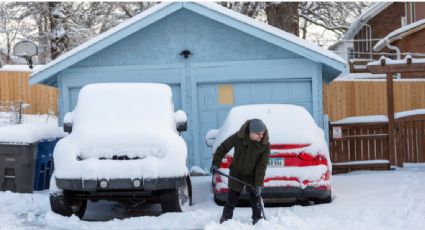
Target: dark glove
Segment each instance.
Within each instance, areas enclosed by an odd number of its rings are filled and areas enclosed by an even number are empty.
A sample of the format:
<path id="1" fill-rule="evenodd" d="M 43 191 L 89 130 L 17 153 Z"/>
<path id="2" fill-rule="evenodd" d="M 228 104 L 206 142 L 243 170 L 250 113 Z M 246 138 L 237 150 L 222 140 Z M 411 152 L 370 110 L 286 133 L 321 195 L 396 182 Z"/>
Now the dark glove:
<path id="1" fill-rule="evenodd" d="M 255 190 L 256 189 L 254 192 L 256 197 L 262 196 L 261 195 L 261 186 L 255 186 Z"/>
<path id="2" fill-rule="evenodd" d="M 212 165 L 210 169 L 211 174 L 214 174 L 217 170 L 218 172 L 218 167 L 214 165 Z"/>

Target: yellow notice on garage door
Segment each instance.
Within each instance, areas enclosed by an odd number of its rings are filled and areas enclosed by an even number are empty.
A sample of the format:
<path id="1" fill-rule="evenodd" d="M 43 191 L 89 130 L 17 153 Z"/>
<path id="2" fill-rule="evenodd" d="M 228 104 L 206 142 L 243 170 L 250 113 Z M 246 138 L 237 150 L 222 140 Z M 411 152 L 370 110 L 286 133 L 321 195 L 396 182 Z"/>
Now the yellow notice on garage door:
<path id="1" fill-rule="evenodd" d="M 229 84 L 218 85 L 218 103 L 221 105 L 230 105 L 234 103 L 234 98 L 233 85 Z"/>

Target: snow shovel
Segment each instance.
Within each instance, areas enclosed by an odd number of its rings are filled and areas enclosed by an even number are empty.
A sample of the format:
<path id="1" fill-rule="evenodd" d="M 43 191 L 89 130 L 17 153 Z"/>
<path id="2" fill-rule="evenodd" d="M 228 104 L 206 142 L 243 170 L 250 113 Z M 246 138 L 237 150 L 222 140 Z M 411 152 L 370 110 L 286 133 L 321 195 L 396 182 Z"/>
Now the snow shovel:
<path id="1" fill-rule="evenodd" d="M 230 179 L 240 183 L 248 187 L 252 192 L 256 192 L 257 190 L 254 186 L 241 180 L 237 178 L 224 173 L 219 170 L 216 170 L 215 172 Z M 263 199 L 262 198 L 260 193 L 260 205 L 261 209 L 264 219 L 265 221 L 266 219 L 266 215 L 265 215 Z"/>

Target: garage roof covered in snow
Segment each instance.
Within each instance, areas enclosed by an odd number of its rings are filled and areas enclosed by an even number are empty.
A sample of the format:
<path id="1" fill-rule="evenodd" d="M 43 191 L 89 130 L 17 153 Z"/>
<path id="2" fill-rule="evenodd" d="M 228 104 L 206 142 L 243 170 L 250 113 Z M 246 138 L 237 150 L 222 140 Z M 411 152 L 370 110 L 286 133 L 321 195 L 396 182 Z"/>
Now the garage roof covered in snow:
<path id="1" fill-rule="evenodd" d="M 133 17 L 113 28 L 76 47 L 43 67 L 38 69 L 31 74 L 30 79 L 30 84 L 34 84 L 39 83 L 53 86 L 57 85 L 56 75 L 63 70 L 71 66 L 101 50 L 161 19 L 180 9 L 184 8 L 209 18 L 273 44 L 298 54 L 315 62 L 323 64 L 322 73 L 324 80 L 328 82 L 335 78 L 342 72 L 346 71 L 347 66 L 344 60 L 334 53 L 322 48 L 317 45 L 302 39 L 294 35 L 241 14 L 221 6 L 215 3 L 187 2 L 165 2 L 152 7 Z"/>

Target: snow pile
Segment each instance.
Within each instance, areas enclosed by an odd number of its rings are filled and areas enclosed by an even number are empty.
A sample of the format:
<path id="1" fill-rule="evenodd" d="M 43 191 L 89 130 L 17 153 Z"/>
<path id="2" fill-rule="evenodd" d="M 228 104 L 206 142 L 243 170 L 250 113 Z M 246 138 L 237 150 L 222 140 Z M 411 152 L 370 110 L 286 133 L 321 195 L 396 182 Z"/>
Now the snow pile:
<path id="1" fill-rule="evenodd" d="M 383 115 L 372 115 L 368 116 L 360 116 L 348 117 L 331 123 L 334 124 L 345 124 L 364 123 L 375 123 L 388 122 L 388 120 L 387 116 Z"/>
<path id="2" fill-rule="evenodd" d="M 407 59 L 411 59 L 413 64 L 417 63 L 417 64 L 421 63 L 425 63 L 425 58 L 412 58 L 411 55 L 406 55 L 404 59 L 396 60 L 395 60 L 382 56 L 381 57 L 379 60 L 367 63 L 369 64 L 367 65 L 381 65 L 381 60 L 385 60 L 385 65 L 405 64 L 407 63 Z"/>
<path id="3" fill-rule="evenodd" d="M 386 115 L 372 115 L 368 116 L 357 116 L 349 117 L 333 122 L 331 123 L 335 125 L 362 123 L 377 123 L 388 122 L 388 119 Z M 425 113 L 425 109 L 414 109 L 416 110 L 411 110 L 400 112 L 394 113 L 395 120 L 396 119 L 397 119 L 410 116 L 419 115 L 424 115 Z"/>
<path id="4" fill-rule="evenodd" d="M 42 124 L 56 126 L 58 125 L 58 118 L 55 116 L 51 114 L 22 114 L 21 120 L 21 124 Z M 0 112 L 0 126 L 12 125 L 17 123 L 18 121 L 18 114 L 14 112 Z"/>
<path id="5" fill-rule="evenodd" d="M 414 110 L 406 111 L 395 113 L 395 117 L 396 119 L 409 116 L 416 115 L 421 115 L 425 114 L 425 109 L 418 109 Z"/>
<path id="6" fill-rule="evenodd" d="M 86 179 L 109 178 L 148 178 L 182 176 L 188 174 L 186 166 L 187 150 L 184 140 L 177 134 L 175 116 L 173 109 L 171 90 L 169 86 L 161 84 L 139 83 L 109 83 L 88 85 L 81 89 L 77 105 L 72 114 L 73 128 L 72 133 L 57 144 L 54 154 L 57 178 L 82 178 Z M 115 156 L 125 156 L 131 159 L 122 161 L 110 160 Z M 104 157 L 109 160 L 99 160 Z"/>
<path id="7" fill-rule="evenodd" d="M 33 69 L 30 69 L 28 65 L 5 65 L 0 67 L 0 71 L 20 72 L 30 72 L 34 71 L 34 70 L 42 67 L 42 65 L 35 65 Z"/>
<path id="8" fill-rule="evenodd" d="M 210 173 L 206 170 L 198 166 L 192 166 L 190 169 L 190 175 L 194 176 L 207 175 Z"/>
<path id="9" fill-rule="evenodd" d="M 387 75 L 383 74 L 379 74 L 363 73 L 350 73 L 348 74 L 342 74 L 337 77 L 334 81 L 348 81 L 357 80 L 362 79 L 360 80 L 371 79 L 385 79 Z"/>
<path id="10" fill-rule="evenodd" d="M 311 144 L 308 146 L 303 148 L 287 150 L 287 151 L 296 153 L 305 152 L 314 155 L 321 154 L 325 156 L 329 155 L 328 149 L 324 137 L 323 131 L 318 127 L 313 119 L 306 109 L 300 106 L 285 104 L 260 104 L 256 105 L 238 106 L 231 109 L 224 123 L 218 132 L 216 141 L 213 147 L 213 153 L 217 148 L 225 139 L 239 130 L 243 123 L 250 119 L 256 118 L 260 119 L 265 123 L 269 133 L 269 140 L 271 144 Z M 279 152 L 286 152 L 283 150 Z"/>
<path id="11" fill-rule="evenodd" d="M 176 111 L 175 116 L 175 120 L 178 124 L 179 123 L 187 122 L 187 116 L 185 112 L 181 110 L 177 110 L 179 111 Z"/>
<path id="12" fill-rule="evenodd" d="M 7 143 L 34 143 L 40 141 L 46 140 L 50 140 L 64 137 L 66 134 L 61 127 L 51 125 L 39 124 L 20 124 L 16 125 L 4 126 L 0 127 L 0 142 Z"/>

